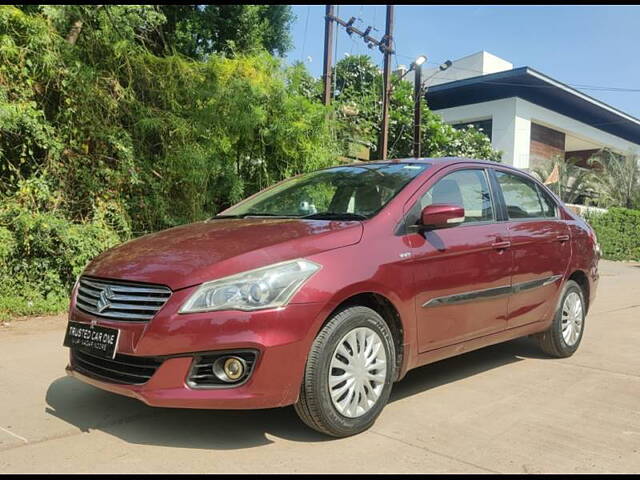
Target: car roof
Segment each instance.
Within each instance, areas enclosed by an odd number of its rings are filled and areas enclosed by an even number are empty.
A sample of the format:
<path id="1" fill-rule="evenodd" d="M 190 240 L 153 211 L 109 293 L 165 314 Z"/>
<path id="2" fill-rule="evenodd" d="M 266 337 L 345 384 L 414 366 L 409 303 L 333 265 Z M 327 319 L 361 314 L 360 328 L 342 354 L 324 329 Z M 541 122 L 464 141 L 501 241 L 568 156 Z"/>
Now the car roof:
<path id="1" fill-rule="evenodd" d="M 355 165 L 376 164 L 409 163 L 418 163 L 441 166 L 441 167 L 460 163 L 467 163 L 505 167 L 513 170 L 520 171 L 521 170 L 513 166 L 493 161 L 478 159 L 463 157 L 408 157 L 404 158 L 399 158 L 382 160 L 378 160 L 362 162 L 354 162 L 345 166 Z"/>

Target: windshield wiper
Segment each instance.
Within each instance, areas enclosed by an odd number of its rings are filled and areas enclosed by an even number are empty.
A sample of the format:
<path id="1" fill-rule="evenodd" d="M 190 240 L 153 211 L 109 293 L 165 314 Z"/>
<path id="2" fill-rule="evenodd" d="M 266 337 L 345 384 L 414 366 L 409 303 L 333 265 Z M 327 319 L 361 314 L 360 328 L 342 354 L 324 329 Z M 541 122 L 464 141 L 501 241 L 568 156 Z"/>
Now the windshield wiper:
<path id="1" fill-rule="evenodd" d="M 345 213 L 335 212 L 319 212 L 313 214 L 307 215 L 299 218 L 306 219 L 317 219 L 340 220 L 356 220 L 360 221 L 369 219 L 368 217 L 359 214 L 351 213 L 343 212 Z"/>
<path id="2" fill-rule="evenodd" d="M 241 218 L 241 215 L 216 215 L 210 218 L 209 219 L 209 220 L 224 219 L 228 219 Z"/>
<path id="3" fill-rule="evenodd" d="M 264 212 L 248 212 L 243 214 L 239 215 L 240 218 L 253 217 L 267 217 L 288 218 L 297 218 L 297 216 L 296 215 L 280 214 Z"/>

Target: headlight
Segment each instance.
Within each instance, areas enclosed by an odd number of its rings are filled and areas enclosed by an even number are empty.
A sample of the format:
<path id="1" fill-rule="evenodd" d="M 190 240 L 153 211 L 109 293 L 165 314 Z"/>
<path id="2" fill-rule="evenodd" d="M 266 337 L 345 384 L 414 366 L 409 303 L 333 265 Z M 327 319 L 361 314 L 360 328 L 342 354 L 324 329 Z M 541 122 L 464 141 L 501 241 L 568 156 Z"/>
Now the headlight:
<path id="1" fill-rule="evenodd" d="M 248 311 L 285 306 L 299 289 L 321 266 L 308 260 L 298 259 L 268 266 L 202 284 L 180 309 L 180 313 L 187 313 L 220 310 L 239 310 Z"/>

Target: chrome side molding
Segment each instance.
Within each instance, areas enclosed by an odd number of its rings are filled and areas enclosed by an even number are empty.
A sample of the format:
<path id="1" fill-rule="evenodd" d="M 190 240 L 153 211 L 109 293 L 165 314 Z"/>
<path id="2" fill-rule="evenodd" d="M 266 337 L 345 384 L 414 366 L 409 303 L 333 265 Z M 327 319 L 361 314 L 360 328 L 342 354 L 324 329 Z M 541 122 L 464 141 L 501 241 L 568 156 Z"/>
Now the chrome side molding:
<path id="1" fill-rule="evenodd" d="M 555 275 L 521 283 L 485 289 L 472 291 L 456 294 L 433 298 L 424 303 L 421 307 L 430 307 L 447 304 L 465 303 L 471 301 L 498 297 L 512 294 L 531 289 L 551 284 L 562 278 L 562 275 Z"/>

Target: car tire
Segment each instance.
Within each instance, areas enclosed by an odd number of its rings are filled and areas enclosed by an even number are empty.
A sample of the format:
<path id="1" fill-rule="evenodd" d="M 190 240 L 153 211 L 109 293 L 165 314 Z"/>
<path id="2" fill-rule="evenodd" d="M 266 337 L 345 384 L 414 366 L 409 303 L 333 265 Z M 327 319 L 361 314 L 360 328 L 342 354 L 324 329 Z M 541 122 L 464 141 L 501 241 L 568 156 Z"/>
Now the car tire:
<path id="1" fill-rule="evenodd" d="M 569 280 L 566 283 L 552 322 L 549 328 L 545 331 L 534 336 L 543 352 L 551 356 L 558 358 L 565 358 L 571 356 L 579 347 L 584 331 L 586 312 L 586 307 L 583 290 L 575 281 Z M 579 305 L 579 312 L 573 309 L 576 301 Z M 575 329 L 570 331 L 567 329 Z"/>
<path id="2" fill-rule="evenodd" d="M 322 433 L 336 437 L 347 437 L 364 431 L 372 425 L 388 401 L 395 372 L 395 349 L 392 334 L 384 319 L 374 310 L 363 306 L 352 306 L 335 313 L 317 335 L 313 343 L 308 357 L 298 402 L 294 406 L 297 413 L 305 424 Z M 340 381 L 343 376 L 348 380 Z M 345 370 L 339 368 L 344 364 Z"/>

